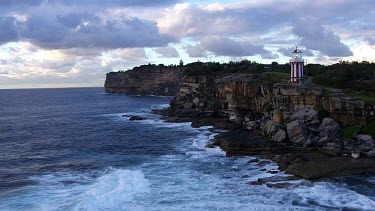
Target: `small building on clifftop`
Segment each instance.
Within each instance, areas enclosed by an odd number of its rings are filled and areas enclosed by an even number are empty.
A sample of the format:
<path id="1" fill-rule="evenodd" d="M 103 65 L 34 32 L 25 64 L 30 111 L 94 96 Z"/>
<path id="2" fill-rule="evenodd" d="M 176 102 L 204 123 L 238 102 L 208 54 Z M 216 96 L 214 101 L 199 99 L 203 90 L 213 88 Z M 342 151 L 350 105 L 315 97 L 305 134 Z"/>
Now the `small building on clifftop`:
<path id="1" fill-rule="evenodd" d="M 295 85 L 304 85 L 306 82 L 307 77 L 304 77 L 304 61 L 302 57 L 302 51 L 300 51 L 296 46 L 296 48 L 293 52 L 293 58 L 289 60 L 289 61 L 291 68 L 291 77 L 289 83 Z"/>

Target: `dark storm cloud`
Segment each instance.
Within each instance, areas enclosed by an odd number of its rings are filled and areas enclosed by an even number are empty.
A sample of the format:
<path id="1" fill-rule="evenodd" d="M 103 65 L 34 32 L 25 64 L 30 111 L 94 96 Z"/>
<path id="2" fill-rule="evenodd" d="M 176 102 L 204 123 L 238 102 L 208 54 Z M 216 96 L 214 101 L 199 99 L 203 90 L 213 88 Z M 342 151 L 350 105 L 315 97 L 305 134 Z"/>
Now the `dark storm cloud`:
<path id="1" fill-rule="evenodd" d="M 12 41 L 28 41 L 38 46 L 49 49 L 86 48 L 111 48 L 148 47 L 155 47 L 164 46 L 176 40 L 172 37 L 164 34 L 160 34 L 157 26 L 155 22 L 135 18 L 116 20 L 108 20 L 104 21 L 97 17 L 86 13 L 70 13 L 62 15 L 52 15 L 40 14 L 32 16 L 24 22 L 19 22 L 15 23 L 15 19 L 12 17 L 1 18 L 0 25 L 7 30 L 0 31 L 0 44 Z"/>
<path id="2" fill-rule="evenodd" d="M 352 56 L 353 54 L 348 46 L 341 42 L 340 37 L 330 30 L 325 28 L 317 21 L 308 19 L 304 19 L 297 22 L 293 28 L 293 33 L 301 39 L 299 43 L 309 49 L 319 51 L 324 54 L 331 57 L 339 57 Z"/>
<path id="3" fill-rule="evenodd" d="M 162 57 L 169 58 L 175 58 L 180 57 L 180 55 L 177 50 L 173 47 L 170 46 L 168 47 L 159 48 L 155 49 L 155 53 L 156 52 L 162 56 Z"/>
<path id="4" fill-rule="evenodd" d="M 11 42 L 12 41 L 16 41 L 18 38 L 18 33 L 16 27 L 16 19 L 13 17 L 0 17 L 0 44 L 3 43 Z"/>
<path id="5" fill-rule="evenodd" d="M 284 56 L 289 57 L 293 54 L 292 53 L 295 49 L 295 47 L 291 47 L 289 48 L 282 48 L 278 49 L 278 52 L 282 54 Z M 314 56 L 313 52 L 310 50 L 306 49 L 302 49 L 298 48 L 302 51 L 304 57 L 305 56 Z"/>
<path id="6" fill-rule="evenodd" d="M 195 44 L 197 45 L 189 45 L 184 48 L 188 54 L 189 56 L 189 57 L 193 58 L 200 57 L 205 57 L 204 52 L 205 54 L 205 49 L 199 44 Z"/>

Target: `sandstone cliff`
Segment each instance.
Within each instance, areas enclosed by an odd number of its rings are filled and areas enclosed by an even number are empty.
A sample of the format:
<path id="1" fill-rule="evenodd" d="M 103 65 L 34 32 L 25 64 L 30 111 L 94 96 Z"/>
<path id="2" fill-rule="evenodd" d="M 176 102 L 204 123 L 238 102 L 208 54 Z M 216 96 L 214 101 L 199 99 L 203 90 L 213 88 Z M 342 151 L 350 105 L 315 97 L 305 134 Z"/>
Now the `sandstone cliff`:
<path id="1" fill-rule="evenodd" d="M 111 93 L 123 93 L 129 95 L 155 95 L 172 96 L 176 95 L 180 88 L 182 73 L 183 69 L 179 67 L 171 67 L 151 65 L 146 65 L 124 72 L 113 72 L 107 73 L 106 77 L 105 86 L 106 92 Z"/>
<path id="2" fill-rule="evenodd" d="M 328 117 L 331 117 L 345 125 L 366 125 L 375 118 L 375 105 L 367 105 L 362 101 L 343 96 L 340 92 L 335 92 L 320 88 L 314 88 L 310 87 L 268 83 L 266 76 L 246 74 L 231 74 L 220 76 L 184 76 L 182 85 L 180 91 L 172 104 L 175 108 L 181 108 L 208 111 L 220 111 L 228 114 L 229 117 L 234 115 L 240 117 L 249 112 L 268 112 L 272 115 L 277 114 L 282 122 L 288 122 L 291 114 L 300 108 L 309 108 L 324 111 Z"/>

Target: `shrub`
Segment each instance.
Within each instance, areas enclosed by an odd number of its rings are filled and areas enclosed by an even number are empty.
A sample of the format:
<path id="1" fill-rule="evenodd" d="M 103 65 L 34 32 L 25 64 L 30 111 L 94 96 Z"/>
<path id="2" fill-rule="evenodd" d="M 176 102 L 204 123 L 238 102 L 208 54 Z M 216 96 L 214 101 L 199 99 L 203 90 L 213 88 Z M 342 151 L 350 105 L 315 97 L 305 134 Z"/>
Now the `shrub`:
<path id="1" fill-rule="evenodd" d="M 323 109 L 317 109 L 317 112 L 319 121 L 321 121 L 325 118 L 329 116 L 329 112 L 327 110 Z"/>
<path id="2" fill-rule="evenodd" d="M 344 138 L 350 139 L 354 137 L 355 137 L 356 133 L 357 135 L 360 130 L 360 128 L 358 127 L 353 126 L 351 127 L 346 127 L 342 128 L 341 133 Z"/>
<path id="3" fill-rule="evenodd" d="M 265 104 L 263 108 L 263 109 L 265 112 L 269 112 L 273 110 L 273 106 L 270 104 Z"/>
<path id="4" fill-rule="evenodd" d="M 364 127 L 362 130 L 363 133 L 371 135 L 374 139 L 375 137 L 375 122 L 372 123 Z"/>

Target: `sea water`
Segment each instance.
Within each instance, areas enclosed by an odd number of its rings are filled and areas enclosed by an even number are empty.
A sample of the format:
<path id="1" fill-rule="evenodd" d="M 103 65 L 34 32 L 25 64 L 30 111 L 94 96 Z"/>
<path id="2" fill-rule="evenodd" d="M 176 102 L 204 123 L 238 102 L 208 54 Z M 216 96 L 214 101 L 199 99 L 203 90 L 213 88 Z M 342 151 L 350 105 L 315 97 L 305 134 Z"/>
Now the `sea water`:
<path id="1" fill-rule="evenodd" d="M 342 177 L 313 182 L 302 180 L 293 181 L 295 185 L 284 188 L 269 188 L 265 185 L 251 185 L 259 178 L 274 176 L 266 171 L 278 169 L 273 162 L 264 166 L 247 162 L 253 157 L 226 157 L 224 152 L 217 148 L 205 148 L 206 143 L 217 133 L 208 127 L 193 129 L 189 123 L 166 123 L 157 115 L 151 114 L 151 110 L 167 107 L 171 99 L 164 97 L 148 97 L 105 94 L 102 88 L 77 88 L 67 89 L 0 90 L 0 210 L 375 210 L 375 176 L 367 175 L 348 177 Z M 141 121 L 128 121 L 131 115 L 146 117 Z M 277 175 L 286 175 L 280 171 Z"/>

